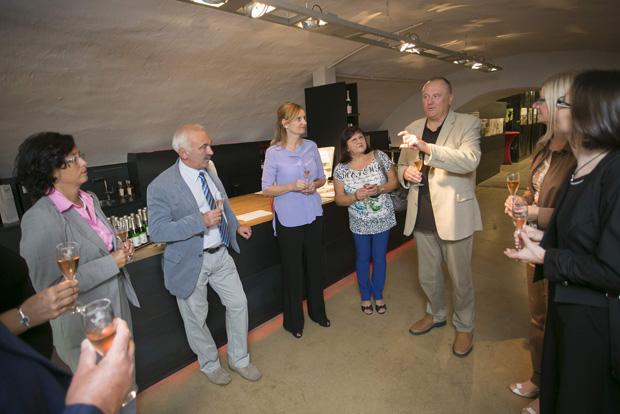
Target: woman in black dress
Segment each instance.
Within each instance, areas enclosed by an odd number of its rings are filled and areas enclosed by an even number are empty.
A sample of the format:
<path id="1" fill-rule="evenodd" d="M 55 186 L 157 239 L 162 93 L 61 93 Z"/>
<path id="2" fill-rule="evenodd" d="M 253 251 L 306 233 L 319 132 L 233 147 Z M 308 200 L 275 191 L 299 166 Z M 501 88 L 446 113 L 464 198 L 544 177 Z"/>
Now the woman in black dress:
<path id="1" fill-rule="evenodd" d="M 550 286 L 548 319 L 544 341 L 541 393 L 541 413 L 620 413 L 620 71 L 586 71 L 577 76 L 569 93 L 557 100 L 558 114 L 564 128 L 572 131 L 570 143 L 577 160 L 577 166 L 558 199 L 555 212 L 545 233 L 528 227 L 519 234 L 524 246 L 522 250 L 506 249 L 505 254 L 512 258 L 538 264 L 535 277 L 548 279 Z"/>

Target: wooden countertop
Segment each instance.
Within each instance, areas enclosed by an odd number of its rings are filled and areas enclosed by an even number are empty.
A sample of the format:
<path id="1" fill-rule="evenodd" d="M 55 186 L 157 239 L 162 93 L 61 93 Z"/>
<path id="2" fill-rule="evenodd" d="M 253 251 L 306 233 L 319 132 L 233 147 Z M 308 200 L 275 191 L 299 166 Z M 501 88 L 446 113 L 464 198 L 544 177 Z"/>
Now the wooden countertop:
<path id="1" fill-rule="evenodd" d="M 271 202 L 272 198 L 259 193 L 254 193 L 231 198 L 229 199 L 231 207 L 236 216 L 238 216 L 255 211 L 260 210 L 271 211 Z M 133 261 L 135 262 L 162 253 L 165 247 L 164 244 L 155 243 L 146 245 L 140 248 L 135 252 Z M 251 226 L 258 225 L 272 220 L 273 216 L 270 214 L 248 221 L 240 221 L 241 224 Z M 322 204 L 326 204 L 331 202 L 335 199 L 329 196 L 325 197 L 321 196 Z"/>

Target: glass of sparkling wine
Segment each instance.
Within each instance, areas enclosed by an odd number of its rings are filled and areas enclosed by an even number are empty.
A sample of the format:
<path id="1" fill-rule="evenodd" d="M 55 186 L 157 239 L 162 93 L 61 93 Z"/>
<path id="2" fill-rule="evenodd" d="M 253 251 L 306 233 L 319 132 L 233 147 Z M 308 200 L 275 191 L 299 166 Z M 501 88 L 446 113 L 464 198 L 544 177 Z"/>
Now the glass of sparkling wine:
<path id="1" fill-rule="evenodd" d="M 57 263 L 59 268 L 65 279 L 70 280 L 75 279 L 79 260 L 79 244 L 75 242 L 62 242 L 57 245 L 56 248 Z M 76 307 L 74 306 L 71 311 L 74 314 L 76 310 Z"/>
<path id="2" fill-rule="evenodd" d="M 414 161 L 414 164 L 415 168 L 419 171 L 421 171 L 423 166 L 424 161 L 423 159 L 424 155 L 421 153 L 420 153 L 418 159 L 417 157 Z M 419 183 L 413 184 L 413 186 L 418 187 L 423 186 L 425 185 L 421 182 Z"/>
<path id="3" fill-rule="evenodd" d="M 512 218 L 513 216 L 513 223 L 518 233 L 520 233 L 526 223 L 527 219 L 527 214 L 528 210 L 526 204 L 518 202 L 513 204 Z M 520 242 L 518 239 L 515 243 L 515 248 L 519 249 L 522 247 Z"/>
<path id="4" fill-rule="evenodd" d="M 113 225 L 116 237 L 124 244 L 127 241 L 128 237 L 128 222 L 121 218 L 119 218 L 114 221 Z"/>
<path id="5" fill-rule="evenodd" d="M 95 348 L 98 354 L 103 357 L 107 353 L 111 346 L 116 333 L 116 327 L 114 323 L 114 313 L 109 299 L 104 298 L 93 301 L 82 307 L 80 307 L 80 311 L 86 336 Z M 122 405 L 124 407 L 136 397 L 137 391 L 133 388 L 128 394 Z"/>
<path id="6" fill-rule="evenodd" d="M 513 172 L 506 175 L 506 181 L 508 189 L 510 193 L 510 195 L 515 196 L 518 190 L 520 182 L 520 176 L 519 172 Z"/>

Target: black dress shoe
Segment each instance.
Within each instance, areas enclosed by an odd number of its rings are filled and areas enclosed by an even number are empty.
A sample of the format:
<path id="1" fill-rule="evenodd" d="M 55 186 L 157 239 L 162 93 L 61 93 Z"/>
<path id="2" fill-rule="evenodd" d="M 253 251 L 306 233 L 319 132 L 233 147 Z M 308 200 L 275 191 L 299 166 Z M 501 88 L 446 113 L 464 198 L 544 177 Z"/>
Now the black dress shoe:
<path id="1" fill-rule="evenodd" d="M 294 337 L 298 339 L 302 338 L 303 332 L 304 331 L 298 331 L 294 332 L 291 332 L 291 333 Z"/>

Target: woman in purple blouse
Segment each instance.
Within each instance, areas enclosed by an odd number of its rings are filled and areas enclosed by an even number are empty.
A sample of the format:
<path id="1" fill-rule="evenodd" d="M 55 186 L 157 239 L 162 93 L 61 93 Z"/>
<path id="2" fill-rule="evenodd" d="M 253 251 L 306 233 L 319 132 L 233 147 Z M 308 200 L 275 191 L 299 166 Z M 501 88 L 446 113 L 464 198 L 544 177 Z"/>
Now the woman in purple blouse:
<path id="1" fill-rule="evenodd" d="M 322 264 L 322 214 L 321 199 L 316 190 L 325 184 L 325 178 L 319 153 L 315 142 L 301 138 L 306 132 L 306 121 L 304 109 L 295 103 L 287 102 L 278 107 L 275 136 L 266 152 L 262 181 L 262 190 L 265 195 L 274 197 L 274 226 L 280 247 L 282 264 L 284 328 L 297 338 L 301 338 L 303 333 L 304 319 L 302 304 L 303 300 L 304 284 L 307 292 L 309 317 L 323 327 L 330 327 L 330 322 L 326 315 L 323 293 L 324 283 Z"/>

